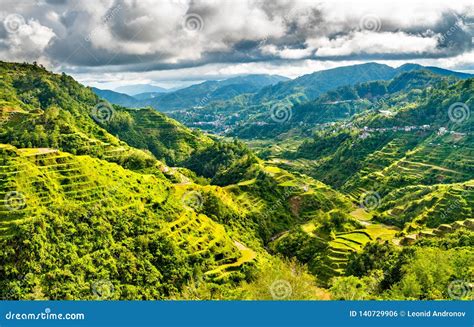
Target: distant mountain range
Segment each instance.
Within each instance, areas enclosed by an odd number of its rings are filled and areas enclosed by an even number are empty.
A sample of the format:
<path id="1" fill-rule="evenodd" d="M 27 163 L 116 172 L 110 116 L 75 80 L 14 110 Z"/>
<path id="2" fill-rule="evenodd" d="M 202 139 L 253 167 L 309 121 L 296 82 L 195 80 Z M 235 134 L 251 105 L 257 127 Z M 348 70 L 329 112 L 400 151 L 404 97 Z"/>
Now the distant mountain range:
<path id="1" fill-rule="evenodd" d="M 316 125 L 324 124 L 346 119 L 366 111 L 381 110 L 389 114 L 393 112 L 394 108 L 402 103 L 410 103 L 416 101 L 428 87 L 433 87 L 440 83 L 451 84 L 461 80 L 455 76 L 446 74 L 441 75 L 425 69 L 411 71 L 402 69 L 400 73 L 390 80 L 382 80 L 359 83 L 354 85 L 341 86 L 322 94 L 313 100 L 280 108 L 281 113 L 287 115 L 283 121 L 275 121 L 271 114 L 273 109 L 263 105 L 255 106 L 248 114 L 241 111 L 239 116 L 246 117 L 238 124 L 234 124 L 228 134 L 242 138 L 271 138 L 294 129 L 304 133 L 305 129 L 309 131 Z M 209 116 L 209 111 L 205 110 L 200 114 Z M 230 128 L 232 121 L 225 124 Z"/>
<path id="2" fill-rule="evenodd" d="M 424 66 L 416 64 L 405 64 L 397 68 L 397 72 L 401 72 L 418 70 L 422 69 L 430 71 L 433 73 L 444 76 L 453 76 L 461 79 L 472 78 L 474 75 L 472 74 L 453 71 L 431 66 Z"/>
<path id="3" fill-rule="evenodd" d="M 384 97 L 402 90 L 422 89 L 443 77 L 453 80 L 465 79 L 473 75 L 451 71 L 434 67 L 426 67 L 414 64 L 408 64 L 395 68 L 375 63 L 343 67 L 317 72 L 271 86 L 265 87 L 255 93 L 237 97 L 229 100 L 211 102 L 204 107 L 199 109 L 187 108 L 169 112 L 170 116 L 191 127 L 196 127 L 209 132 L 244 138 L 268 137 L 289 130 L 294 125 L 308 123 L 323 123 L 346 118 L 364 110 Z M 276 124 L 272 116 L 272 112 L 289 115 L 285 121 Z M 261 124 L 270 125 L 265 128 L 259 128 Z M 354 106 L 347 101 L 354 101 Z M 356 89 L 351 89 L 357 85 Z"/>
<path id="4" fill-rule="evenodd" d="M 130 96 L 124 93 L 108 90 L 93 89 L 96 94 L 112 103 L 128 107 L 139 107 L 150 106 L 161 111 L 166 111 L 194 107 L 201 107 L 215 101 L 219 101 L 228 100 L 243 94 L 252 94 L 265 87 L 290 80 L 284 76 L 272 75 L 256 74 L 252 75 L 240 76 L 219 81 L 208 81 L 171 92 L 164 93 L 164 92 L 147 91 Z"/>
<path id="5" fill-rule="evenodd" d="M 341 67 L 320 71 L 305 75 L 290 81 L 267 87 L 260 91 L 251 98 L 251 103 L 254 104 L 270 101 L 287 99 L 292 100 L 298 99 L 298 102 L 309 100 L 313 100 L 323 93 L 340 86 L 349 85 L 353 85 L 364 82 L 379 80 L 388 80 L 393 78 L 398 74 L 402 72 L 424 69 L 443 76 L 454 76 L 458 78 L 468 78 L 473 76 L 468 74 L 451 71 L 435 67 L 426 67 L 415 64 L 406 64 L 397 68 L 393 68 L 384 64 L 372 63 Z"/>
<path id="6" fill-rule="evenodd" d="M 376 63 L 362 64 L 335 68 L 316 72 L 292 79 L 276 75 L 248 75 L 217 81 L 208 81 L 181 89 L 173 91 L 169 91 L 149 85 L 134 85 L 119 87 L 116 91 L 93 89 L 96 94 L 112 103 L 128 107 L 144 107 L 149 106 L 161 111 L 167 111 L 184 110 L 191 113 L 193 109 L 208 108 L 231 108 L 235 111 L 253 106 L 270 105 L 277 103 L 292 105 L 314 100 L 323 93 L 341 86 L 350 86 L 360 83 L 372 81 L 384 81 L 392 79 L 400 73 L 423 69 L 442 76 L 450 76 L 462 79 L 471 77 L 474 75 L 433 67 L 427 67 L 416 64 L 406 64 L 396 68 Z"/>
<path id="7" fill-rule="evenodd" d="M 454 72 L 418 66 L 403 66 L 396 69 L 394 77 L 382 81 L 395 71 L 377 64 L 338 68 L 348 76 L 332 76 L 334 70 L 303 76 L 298 83 L 268 76 L 246 76 L 218 82 L 207 82 L 175 92 L 181 96 L 204 94 L 208 100 L 185 99 L 195 107 L 169 113 L 180 119 L 210 119 L 240 128 L 249 127 L 246 140 L 241 132 L 230 142 L 187 127 L 153 108 L 136 109 L 110 105 L 66 74 L 54 74 L 37 65 L 0 62 L 0 194 L 0 248 L 9 255 L 0 255 L 0 298 L 14 300 L 92 300 L 97 298 L 95 287 L 108 285 L 110 300 L 203 299 L 273 299 L 268 285 L 282 279 L 291 286 L 291 299 L 340 299 L 349 284 L 365 293 L 353 295 L 349 299 L 453 299 L 449 287 L 451 281 L 472 279 L 467 263 L 474 261 L 474 202 L 473 137 L 474 78 L 462 79 Z M 269 108 L 293 101 L 288 116 L 271 120 Z M 135 98 L 115 92 L 93 89 L 104 95 L 131 101 Z M 278 99 L 274 86 L 287 94 Z M 251 104 L 260 95 L 261 103 Z M 345 285 L 341 292 L 334 285 Z"/>
<path id="8" fill-rule="evenodd" d="M 258 104 L 270 101 L 280 100 L 301 101 L 311 100 L 323 93 L 327 91 L 343 85 L 353 85 L 357 83 L 375 80 L 386 80 L 390 79 L 396 74 L 396 70 L 386 65 L 374 63 L 369 63 L 365 64 L 349 66 L 320 71 L 305 75 L 278 85 L 268 86 L 252 96 L 250 102 L 253 104 Z"/>
<path id="9" fill-rule="evenodd" d="M 179 90 L 174 92 L 156 96 L 155 98 L 144 101 L 143 105 L 148 105 L 162 111 L 167 111 L 175 109 L 180 109 L 192 107 L 203 107 L 212 102 L 227 100 L 243 94 L 255 93 L 264 87 L 274 85 L 287 80 L 289 78 L 275 75 L 249 75 L 245 76 L 241 76 L 220 81 L 208 81 Z"/>
<path id="10" fill-rule="evenodd" d="M 117 92 L 122 93 L 133 96 L 138 94 L 145 93 L 153 92 L 154 93 L 162 93 L 169 92 L 170 90 L 160 87 L 148 84 L 137 84 L 133 85 L 127 85 L 119 87 L 114 90 Z"/>
<path id="11" fill-rule="evenodd" d="M 133 97 L 126 94 L 113 91 L 109 90 L 98 89 L 98 88 L 93 87 L 91 88 L 94 93 L 100 97 L 105 99 L 114 104 L 118 104 L 127 107 L 135 107 L 136 103 L 137 103 L 137 99 Z"/>
<path id="12" fill-rule="evenodd" d="M 152 99 L 163 93 L 164 92 L 145 92 L 143 93 L 137 94 L 132 97 L 136 100 L 147 100 Z"/>

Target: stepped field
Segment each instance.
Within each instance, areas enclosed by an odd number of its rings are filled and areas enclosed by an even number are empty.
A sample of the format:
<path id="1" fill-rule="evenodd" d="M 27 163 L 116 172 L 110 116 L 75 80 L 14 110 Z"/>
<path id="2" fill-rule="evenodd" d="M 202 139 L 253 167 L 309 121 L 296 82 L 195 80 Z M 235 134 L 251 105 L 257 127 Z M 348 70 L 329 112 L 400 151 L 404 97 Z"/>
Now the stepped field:
<path id="1" fill-rule="evenodd" d="M 253 286 L 253 276 L 268 265 L 279 261 L 264 251 L 265 243 L 274 235 L 290 228 L 295 221 L 304 221 L 323 210 L 339 207 L 343 211 L 349 208 L 347 200 L 329 187 L 306 176 L 291 174 L 281 169 L 264 164 L 241 144 L 220 142 L 187 128 L 163 115 L 149 109 L 133 110 L 108 105 L 68 76 L 52 74 L 38 66 L 1 63 L 2 102 L 0 106 L 2 116 L 0 178 L 0 251 L 2 297 L 13 298 L 89 299 L 97 295 L 91 292 L 96 282 L 105 280 L 114 287 L 113 298 L 130 299 L 150 299 L 174 297 L 185 289 L 190 282 L 197 281 L 223 292 L 238 288 L 242 280 Z M 156 158 L 171 164 L 182 162 L 192 168 L 169 167 Z M 98 103 L 109 117 L 95 116 Z M 224 187 L 209 184 L 210 179 L 217 179 Z"/>
<path id="2" fill-rule="evenodd" d="M 293 129 L 272 146 L 272 140 L 252 142 L 260 156 L 240 141 L 225 139 L 193 130 L 152 109 L 131 109 L 110 105 L 65 74 L 53 74 L 36 65 L 0 63 L 0 289 L 0 298 L 12 299 L 275 299 L 272 285 L 279 280 L 288 281 L 292 288 L 291 299 L 341 298 L 339 287 L 350 285 L 353 277 L 366 294 L 363 298 L 448 298 L 446 290 L 422 288 L 420 295 L 404 288 L 411 280 L 426 281 L 432 277 L 409 275 L 430 269 L 411 270 L 427 264 L 419 262 L 435 247 L 440 258 L 458 257 L 460 261 L 447 260 L 440 268 L 448 278 L 465 279 L 468 274 L 460 262 L 468 260 L 472 237 L 473 201 L 472 139 L 469 122 L 456 125 L 448 123 L 438 107 L 452 101 L 464 101 L 470 105 L 470 79 L 463 82 L 443 81 L 426 90 L 402 90 L 385 104 L 394 114 L 387 117 L 369 107 L 340 123 L 315 126 L 302 133 Z M 404 130 L 362 136 L 360 131 L 411 122 L 417 118 L 423 124 L 432 119 L 432 126 L 408 133 Z M 341 102 L 339 109 L 352 113 L 351 105 L 360 101 Z M 313 118 L 312 105 L 303 106 Z M 363 92 L 369 86 L 361 85 L 357 91 Z M 450 281 L 444 280 L 439 284 L 446 288 Z M 283 140 L 303 135 L 302 139 Z M 327 98 L 342 96 L 336 92 Z M 369 193 L 370 201 L 362 199 Z"/>
<path id="3" fill-rule="evenodd" d="M 393 189 L 415 184 L 430 185 L 440 183 L 446 184 L 467 181 L 474 178 L 474 171 L 472 167 L 472 160 L 474 156 L 473 139 L 473 135 L 458 136 L 447 135 L 431 137 L 411 150 L 403 153 L 403 157 L 388 163 L 384 163 L 384 155 L 377 151 L 371 154 L 366 162 L 377 161 L 379 166 L 375 168 L 361 170 L 340 188 L 351 195 L 353 199 L 359 199 L 364 192 L 377 190 L 383 195 Z"/>
<path id="4" fill-rule="evenodd" d="M 377 214 L 377 219 L 392 224 L 396 225 L 409 231 L 418 230 L 424 227 L 434 228 L 442 224 L 445 224 L 474 217 L 473 207 L 474 199 L 474 185 L 472 180 L 466 183 L 446 184 L 438 184 L 431 186 L 412 186 L 403 188 L 390 192 L 381 202 L 380 207 L 376 209 Z"/>
<path id="5" fill-rule="evenodd" d="M 166 278 L 177 278 L 178 276 L 165 277 L 171 272 L 161 270 L 160 264 L 154 262 L 151 245 L 162 238 L 170 247 L 171 252 L 163 260 L 177 261 L 177 269 L 185 271 L 191 262 L 198 263 L 211 279 L 231 270 L 236 271 L 244 264 L 255 259 L 255 253 L 230 238 L 222 225 L 182 204 L 181 196 L 167 180 L 156 176 L 133 173 L 117 165 L 86 156 L 77 156 L 50 149 L 17 149 L 8 145 L 1 145 L 1 180 L 0 237 L 2 248 L 29 243 L 26 249 L 21 249 L 17 255 L 36 255 L 26 251 L 34 246 L 38 248 L 35 271 L 35 280 L 22 285 L 22 293 L 14 296 L 25 297 L 34 288 L 48 297 L 87 297 L 84 286 L 105 274 L 109 280 L 121 287 L 117 296 L 127 297 L 127 286 L 138 292 L 132 296 L 155 297 L 158 293 L 150 293 L 148 288 L 155 287 L 160 283 L 173 283 Z M 135 265 L 124 277 L 119 270 L 106 269 L 107 265 L 118 266 L 122 259 L 109 256 L 110 263 L 101 262 L 100 266 L 90 265 L 97 254 L 129 246 L 142 247 L 144 252 L 140 254 L 127 251 L 120 254 L 129 256 L 129 264 Z M 66 271 L 76 269 L 77 273 L 70 281 L 72 285 L 79 283 L 83 287 L 57 294 L 50 287 L 59 287 L 60 278 L 51 280 L 47 277 L 54 273 L 47 262 L 53 258 Z M 13 257 L 3 259 L 3 287 L 14 288 L 13 276 L 32 272 L 28 262 L 18 262 Z M 139 275 L 144 273 L 151 268 L 152 276 L 164 275 L 154 280 L 139 280 Z M 31 231 L 35 231 L 35 236 L 28 241 Z M 63 242 L 56 243 L 58 236 Z M 95 231 L 94 225 L 101 229 Z"/>
<path id="6" fill-rule="evenodd" d="M 366 244 L 370 242 L 395 242 L 395 237 L 399 229 L 369 220 L 372 219 L 371 214 L 362 214 L 359 209 L 350 214 L 356 221 L 346 220 L 346 228 L 350 231 L 342 231 L 329 233 L 321 227 L 327 224 L 323 215 L 316 218 L 311 222 L 303 224 L 298 228 L 282 235 L 273 241 L 272 246 L 284 253 L 286 248 L 291 247 L 293 242 L 300 244 L 301 250 L 296 250 L 296 256 L 305 261 L 309 259 L 308 264 L 311 270 L 318 278 L 323 285 L 330 283 L 331 278 L 339 276 L 344 276 L 346 272 L 346 267 L 351 256 L 361 252 Z"/>
<path id="7" fill-rule="evenodd" d="M 165 162 L 169 165 L 176 165 L 183 162 L 190 157 L 192 153 L 198 149 L 202 149 L 214 143 L 211 139 L 199 132 L 190 130 L 175 121 L 152 109 L 128 110 L 124 108 L 115 108 L 114 118 L 103 125 L 110 133 L 117 136 L 122 140 L 134 147 L 151 151 L 156 158 Z"/>

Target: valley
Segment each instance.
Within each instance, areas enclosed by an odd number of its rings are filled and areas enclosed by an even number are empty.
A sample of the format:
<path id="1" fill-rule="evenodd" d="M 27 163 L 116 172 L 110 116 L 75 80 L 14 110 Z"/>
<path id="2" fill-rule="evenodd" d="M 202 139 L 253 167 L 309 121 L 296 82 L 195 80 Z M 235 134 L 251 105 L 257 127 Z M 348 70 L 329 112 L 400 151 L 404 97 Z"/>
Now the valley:
<path id="1" fill-rule="evenodd" d="M 251 75 L 220 81 L 210 81 L 173 91 L 159 91 L 151 99 L 84 87 L 67 74 L 54 74 L 37 65 L 0 62 L 0 111 L 0 297 L 6 299 L 125 299 L 130 300 L 171 299 L 333 300 L 352 299 L 449 299 L 452 282 L 461 280 L 465 290 L 459 299 L 472 298 L 474 227 L 474 149 L 473 136 L 474 76 L 415 64 L 395 68 L 374 63 L 336 68 L 289 79 L 276 75 Z M 282 283 L 290 285 L 290 292 L 276 295 L 273 285 Z M 105 282 L 111 289 L 104 297 L 91 289 Z"/>

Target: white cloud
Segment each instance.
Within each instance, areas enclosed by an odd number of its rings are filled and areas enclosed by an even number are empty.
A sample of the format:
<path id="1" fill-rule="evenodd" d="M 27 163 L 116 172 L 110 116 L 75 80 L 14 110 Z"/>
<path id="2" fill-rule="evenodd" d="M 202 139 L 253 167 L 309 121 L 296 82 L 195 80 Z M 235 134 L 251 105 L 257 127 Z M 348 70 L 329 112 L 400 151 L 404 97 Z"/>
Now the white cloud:
<path id="1" fill-rule="evenodd" d="M 19 21 L 15 28 L 7 30 L 7 37 L 4 42 L 6 49 L 2 54 L 8 58 L 8 59 L 17 61 L 42 59 L 43 61 L 48 60 L 43 55 L 43 53 L 46 48 L 55 35 L 52 29 L 42 25 L 34 19 L 30 19 L 29 21 Z"/>
<path id="2" fill-rule="evenodd" d="M 121 83 L 123 77 L 139 80 L 143 78 L 162 81 L 199 80 L 210 77 L 259 72 L 277 73 L 293 77 L 316 70 L 378 58 L 395 62 L 407 61 L 412 62 L 429 61 L 451 69 L 473 69 L 473 58 L 466 48 L 466 36 L 470 32 L 464 25 L 446 40 L 442 39 L 443 35 L 456 21 L 454 13 L 474 17 L 472 0 L 445 1 L 441 0 L 374 1 L 362 0 L 351 2 L 344 0 L 309 1 L 305 0 L 130 0 L 70 1 L 52 6 L 45 1 L 27 3 L 15 0 L 1 0 L 4 13 L 0 13 L 0 19 L 11 13 L 20 13 L 27 22 L 17 34 L 4 33 L 0 25 L 0 59 L 13 61 L 36 60 L 49 63 L 49 68 L 66 71 L 87 80 L 106 76 L 115 83 Z M 185 28 L 185 16 L 194 14 L 201 19 L 195 32 Z M 361 20 L 366 16 L 375 19 L 376 31 L 361 28 Z M 444 40 L 454 46 L 440 47 Z M 320 57 L 332 60 L 317 61 Z"/>
<path id="3" fill-rule="evenodd" d="M 423 65 L 431 66 L 435 66 L 442 67 L 446 69 L 473 71 L 474 69 L 474 43 L 473 48 L 470 52 L 466 52 L 457 56 L 450 57 L 446 58 L 428 59 L 420 59 L 416 61 Z"/>
<path id="4" fill-rule="evenodd" d="M 328 57 L 329 56 L 345 56 L 361 54 L 389 54 L 393 53 L 416 54 L 428 53 L 437 54 L 438 37 L 434 36 L 427 37 L 407 34 L 403 32 L 395 32 L 397 33 L 386 32 L 358 31 L 351 34 L 335 38 L 336 39 L 321 38 L 308 40 L 307 42 L 312 48 L 316 49 L 316 56 Z"/>
<path id="5" fill-rule="evenodd" d="M 199 60 L 205 52 L 231 51 L 234 44 L 243 40 L 259 40 L 269 37 L 281 37 L 285 33 L 282 17 L 270 17 L 259 7 L 257 2 L 249 1 L 220 1 L 216 7 L 209 9 L 209 2 L 197 2 L 192 11 L 201 26 L 198 31 L 191 31 L 185 28 L 188 9 L 182 2 L 168 1 L 161 1 L 158 6 L 156 1 L 120 1 L 115 3 L 116 13 L 106 20 L 95 18 L 95 27 L 89 32 L 92 47 L 112 53 L 120 53 L 136 55 L 149 55 L 156 54 L 162 57 L 163 62 L 174 63 L 188 60 Z"/>
<path id="6" fill-rule="evenodd" d="M 283 49 L 279 49 L 274 45 L 265 45 L 260 48 L 261 49 L 263 54 L 267 54 L 278 57 L 284 59 L 301 59 L 306 58 L 312 55 L 314 49 L 309 48 L 291 49 L 293 48 L 284 47 Z"/>

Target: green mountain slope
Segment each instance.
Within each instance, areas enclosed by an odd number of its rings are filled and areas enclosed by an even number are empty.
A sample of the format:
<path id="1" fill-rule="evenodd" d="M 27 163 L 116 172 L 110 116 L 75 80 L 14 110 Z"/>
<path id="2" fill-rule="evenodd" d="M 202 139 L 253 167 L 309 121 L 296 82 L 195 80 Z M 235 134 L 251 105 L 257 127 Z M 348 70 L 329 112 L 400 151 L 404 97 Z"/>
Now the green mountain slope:
<path id="1" fill-rule="evenodd" d="M 431 74 L 416 73 L 403 84 L 368 83 L 354 87 L 359 98 L 367 98 L 367 90 L 385 92 L 383 109 L 370 100 L 368 109 L 340 122 L 321 126 L 311 140 L 292 140 L 276 155 L 269 154 L 264 161 L 237 139 L 230 142 L 191 130 L 153 109 L 129 109 L 108 104 L 68 76 L 52 74 L 35 65 L 0 63 L 2 88 L 0 94 L 0 298 L 14 299 L 272 299 L 271 286 L 275 280 L 287 280 L 293 289 L 289 299 L 346 299 L 344 290 L 354 284 L 356 289 L 349 298 L 449 298 L 447 287 L 452 280 L 469 278 L 466 264 L 472 257 L 472 220 L 473 186 L 471 117 L 446 112 L 453 102 L 472 106 L 472 79 L 456 81 L 436 77 L 436 83 L 424 84 Z M 425 282 L 433 279 L 432 262 L 422 258 L 431 258 L 434 247 L 442 264 L 438 268 L 444 277 L 438 286 Z M 345 89 L 337 89 L 331 96 L 345 96 Z M 422 286 L 421 291 L 409 286 L 412 280 Z"/>
<path id="2" fill-rule="evenodd" d="M 97 95 L 102 98 L 106 99 L 111 103 L 115 104 L 119 104 L 126 107 L 132 107 L 132 108 L 137 106 L 137 99 L 131 96 L 124 93 L 121 93 L 109 90 L 104 90 L 92 87 L 92 91 Z"/>
<path id="3" fill-rule="evenodd" d="M 377 219 L 403 228 L 409 233 L 415 231 L 424 230 L 425 225 L 429 229 L 436 228 L 444 224 L 450 224 L 456 221 L 469 219 L 474 217 L 472 203 L 474 203 L 474 179 L 464 183 L 442 184 L 438 184 L 427 186 L 421 185 L 402 187 L 391 192 L 386 195 L 378 210 L 380 214 Z"/>
<path id="4" fill-rule="evenodd" d="M 283 76 L 273 75 L 255 74 L 253 75 L 240 76 L 219 81 L 211 80 L 174 91 L 158 93 L 154 92 L 151 94 L 137 94 L 136 98 L 124 96 L 117 92 L 101 90 L 94 90 L 96 94 L 115 104 L 127 107 L 142 107 L 149 106 L 161 111 L 166 111 L 196 107 L 197 108 L 203 107 L 210 103 L 217 101 L 224 101 L 245 93 L 254 93 L 266 86 L 289 80 Z"/>
<path id="5" fill-rule="evenodd" d="M 330 188 L 305 176 L 297 176 L 264 164 L 241 145 L 232 143 L 227 146 L 204 135 L 187 129 L 180 124 L 152 110 L 129 110 L 104 103 L 88 89 L 66 76 L 52 74 L 38 66 L 2 63 L 1 123 L 0 200 L 0 278 L 2 298 L 15 299 L 152 299 L 203 296 L 207 298 L 222 298 L 232 296 L 233 292 L 247 298 L 269 291 L 260 289 L 257 275 L 270 265 L 279 267 L 277 272 L 291 277 L 289 265 L 267 253 L 264 246 L 271 237 L 309 218 L 305 216 L 316 210 L 338 210 L 342 212 L 351 209 L 348 200 Z M 195 184 L 196 173 L 211 178 L 216 177 L 225 187 Z M 157 157 L 169 163 L 182 162 L 197 172 L 165 166 Z M 249 154 L 249 166 L 239 166 L 239 150 Z M 212 161 L 210 166 L 203 168 L 207 156 L 228 158 L 227 162 Z M 305 275 L 312 284 L 309 288 L 319 293 L 311 276 Z M 190 290 L 202 295 L 189 295 Z"/>
<path id="6" fill-rule="evenodd" d="M 193 152 L 211 145 L 213 142 L 210 138 L 197 131 L 190 130 L 179 123 L 171 119 L 151 108 L 137 110 L 115 107 L 112 119 L 104 121 L 103 125 L 109 133 L 117 136 L 128 144 L 136 148 L 145 149 L 149 150 L 156 158 L 165 162 L 169 165 L 175 166 L 180 164 L 190 157 Z"/>
<path id="7" fill-rule="evenodd" d="M 365 64 L 341 67 L 325 70 L 302 76 L 293 80 L 264 88 L 252 97 L 251 102 L 253 104 L 286 99 L 290 97 L 294 98 L 301 97 L 305 100 L 310 100 L 314 99 L 323 93 L 344 85 L 353 85 L 358 83 L 376 80 L 386 80 L 394 77 L 396 70 L 388 66 L 375 63 Z"/>
<path id="8" fill-rule="evenodd" d="M 437 68 L 406 64 L 396 69 L 383 65 L 368 62 L 368 64 L 343 67 L 317 72 L 269 87 L 264 88 L 257 93 L 244 96 L 238 96 L 230 100 L 212 102 L 199 109 L 188 108 L 170 113 L 172 117 L 190 126 L 213 132 L 247 139 L 272 138 L 292 130 L 301 133 L 318 124 L 322 124 L 349 118 L 354 115 L 373 108 L 384 109 L 393 104 L 411 100 L 418 95 L 414 90 L 421 92 L 429 85 L 445 80 L 453 82 L 459 79 L 468 78 L 472 75 Z M 393 97 L 395 93 L 402 95 L 400 99 Z"/>
<path id="9" fill-rule="evenodd" d="M 107 279 L 115 289 L 113 298 L 162 298 L 179 289 L 193 273 L 193 266 L 200 266 L 204 272 L 217 268 L 223 263 L 237 262 L 241 256 L 240 251 L 226 233 L 224 227 L 205 216 L 187 208 L 171 184 L 162 176 L 133 173 L 119 166 L 86 156 L 76 156 L 49 149 L 16 149 L 10 146 L 2 146 L 2 195 L 6 194 L 1 206 L 2 288 L 14 293 L 12 297 L 23 298 L 38 294 L 51 299 L 70 298 L 94 298 L 90 290 L 96 280 Z M 8 254 L 16 251 L 16 257 Z"/>

